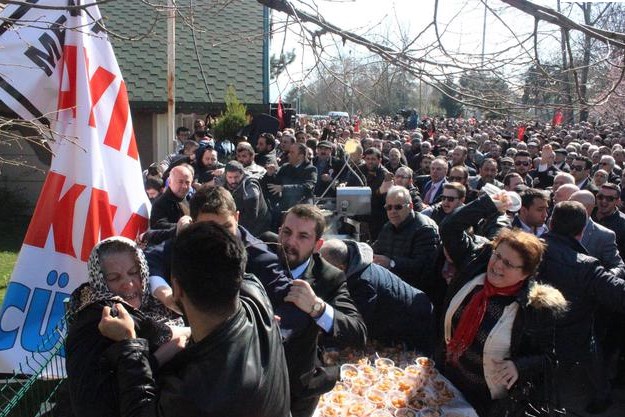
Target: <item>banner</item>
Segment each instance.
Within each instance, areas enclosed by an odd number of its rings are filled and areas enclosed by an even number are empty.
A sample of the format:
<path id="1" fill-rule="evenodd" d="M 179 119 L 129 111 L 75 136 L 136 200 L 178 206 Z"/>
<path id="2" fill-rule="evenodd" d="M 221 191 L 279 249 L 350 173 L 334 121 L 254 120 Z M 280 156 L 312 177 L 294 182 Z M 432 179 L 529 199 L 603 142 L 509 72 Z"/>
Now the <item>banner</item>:
<path id="1" fill-rule="evenodd" d="M 20 5 L 8 5 L 0 14 L 0 48 L 3 58 L 0 67 L 0 100 L 21 117 L 42 124 L 50 124 L 50 144 L 54 156 L 16 263 L 0 312 L 0 372 L 10 372 L 32 352 L 50 350 L 61 336 L 52 330 L 64 313 L 63 300 L 87 278 L 86 261 L 95 243 L 108 236 L 120 234 L 133 239 L 148 226 L 149 201 L 144 191 L 138 153 L 131 120 L 126 88 L 109 41 L 101 23 L 101 17 L 97 4 L 81 9 L 76 0 L 31 0 Z"/>

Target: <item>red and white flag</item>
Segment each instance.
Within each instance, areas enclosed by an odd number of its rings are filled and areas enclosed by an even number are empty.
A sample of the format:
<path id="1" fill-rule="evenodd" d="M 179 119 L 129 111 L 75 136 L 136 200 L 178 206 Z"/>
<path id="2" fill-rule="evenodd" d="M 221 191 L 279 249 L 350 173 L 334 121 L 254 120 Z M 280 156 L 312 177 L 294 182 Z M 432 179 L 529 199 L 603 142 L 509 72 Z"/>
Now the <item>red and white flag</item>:
<path id="1" fill-rule="evenodd" d="M 63 314 L 63 301 L 77 286 L 86 281 L 87 274 L 86 261 L 95 243 L 108 236 L 121 234 L 133 239 L 147 227 L 149 202 L 144 191 L 136 142 L 134 136 L 126 88 L 110 43 L 101 23 L 101 15 L 96 4 L 85 8 L 53 9 L 38 6 L 75 6 L 75 0 L 34 0 L 17 5 L 7 5 L 0 15 L 0 49 L 3 57 L 0 72 L 0 100 L 22 118 L 44 124 L 49 121 L 52 133 L 49 142 L 54 156 L 15 266 L 0 313 L 0 372 L 11 372 L 30 352 L 50 350 L 60 337 L 52 331 Z"/>

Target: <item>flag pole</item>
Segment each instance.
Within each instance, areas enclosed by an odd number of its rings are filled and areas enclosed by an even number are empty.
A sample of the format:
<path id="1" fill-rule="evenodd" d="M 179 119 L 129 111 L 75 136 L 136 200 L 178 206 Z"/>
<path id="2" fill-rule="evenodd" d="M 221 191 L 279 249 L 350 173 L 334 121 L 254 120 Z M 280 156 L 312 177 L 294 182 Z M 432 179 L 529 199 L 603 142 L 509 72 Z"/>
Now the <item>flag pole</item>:
<path id="1" fill-rule="evenodd" d="M 167 46 L 167 90 L 168 98 L 167 129 L 168 141 L 167 152 L 170 154 L 174 152 L 175 148 L 175 91 L 175 20 L 175 9 L 174 0 L 168 0 L 167 5 L 168 5 Z"/>

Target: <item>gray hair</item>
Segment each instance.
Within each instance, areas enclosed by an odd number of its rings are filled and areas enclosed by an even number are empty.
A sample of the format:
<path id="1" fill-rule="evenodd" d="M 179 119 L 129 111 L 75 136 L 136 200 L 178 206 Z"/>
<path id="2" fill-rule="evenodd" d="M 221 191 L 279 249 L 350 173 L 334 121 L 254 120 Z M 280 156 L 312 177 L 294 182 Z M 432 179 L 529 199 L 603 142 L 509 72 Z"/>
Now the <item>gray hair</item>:
<path id="1" fill-rule="evenodd" d="M 397 196 L 403 199 L 406 204 L 411 203 L 412 201 L 409 191 L 404 187 L 402 186 L 393 186 L 391 187 L 390 187 L 387 193 L 387 199 L 393 197 Z"/>

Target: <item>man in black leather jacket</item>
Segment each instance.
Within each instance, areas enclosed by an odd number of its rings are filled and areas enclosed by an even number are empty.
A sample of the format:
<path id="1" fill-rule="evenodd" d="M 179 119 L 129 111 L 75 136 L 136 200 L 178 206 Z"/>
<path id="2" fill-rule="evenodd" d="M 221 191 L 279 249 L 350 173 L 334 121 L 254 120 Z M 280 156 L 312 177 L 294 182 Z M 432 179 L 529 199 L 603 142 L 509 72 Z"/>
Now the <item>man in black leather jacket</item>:
<path id="1" fill-rule="evenodd" d="M 280 333 L 274 318 L 271 305 L 260 283 L 252 275 L 244 278 L 245 250 L 241 242 L 225 228 L 212 222 L 204 222 L 191 225 L 179 234 L 173 246 L 172 266 L 174 298 L 189 320 L 192 341 L 159 371 L 155 381 L 148 359 L 148 348 L 146 340 L 136 338 L 133 321 L 121 304 L 117 304 L 117 315 L 106 306 L 99 327 L 103 335 L 116 341 L 104 354 L 115 370 L 119 392 L 121 416 L 186 416 L 273 417 L 289 415 L 289 383 Z"/>

